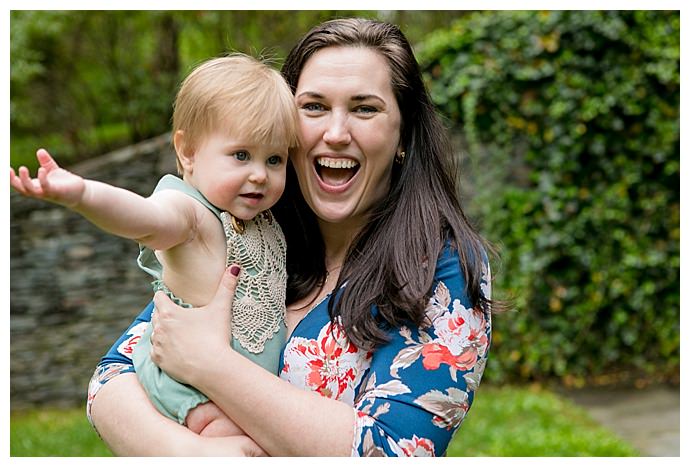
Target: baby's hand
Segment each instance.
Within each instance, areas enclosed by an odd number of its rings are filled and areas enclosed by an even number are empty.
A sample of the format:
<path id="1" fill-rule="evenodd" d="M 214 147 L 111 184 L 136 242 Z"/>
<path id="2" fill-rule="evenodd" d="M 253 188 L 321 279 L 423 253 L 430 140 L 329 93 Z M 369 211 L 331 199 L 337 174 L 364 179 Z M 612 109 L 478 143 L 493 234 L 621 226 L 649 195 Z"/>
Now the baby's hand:
<path id="1" fill-rule="evenodd" d="M 37 152 L 37 158 L 40 164 L 36 178 L 30 178 L 29 170 L 25 166 L 21 166 L 18 171 L 18 177 L 15 173 L 14 169 L 10 168 L 10 183 L 13 188 L 24 196 L 50 201 L 68 207 L 74 207 L 81 201 L 85 190 L 85 182 L 83 178 L 59 167 L 47 151 L 40 148 Z"/>

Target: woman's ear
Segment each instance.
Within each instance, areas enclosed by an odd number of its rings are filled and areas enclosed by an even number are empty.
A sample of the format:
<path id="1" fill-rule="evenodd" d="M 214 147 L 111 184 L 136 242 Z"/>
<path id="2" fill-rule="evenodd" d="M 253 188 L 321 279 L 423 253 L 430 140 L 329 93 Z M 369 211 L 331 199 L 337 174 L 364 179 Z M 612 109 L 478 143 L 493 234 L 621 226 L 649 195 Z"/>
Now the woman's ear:
<path id="1" fill-rule="evenodd" d="M 183 170 L 183 174 L 191 174 L 193 169 L 193 163 L 194 159 L 193 154 L 189 152 L 188 147 L 185 143 L 185 135 L 183 130 L 177 130 L 173 137 L 173 143 L 179 164 Z"/>

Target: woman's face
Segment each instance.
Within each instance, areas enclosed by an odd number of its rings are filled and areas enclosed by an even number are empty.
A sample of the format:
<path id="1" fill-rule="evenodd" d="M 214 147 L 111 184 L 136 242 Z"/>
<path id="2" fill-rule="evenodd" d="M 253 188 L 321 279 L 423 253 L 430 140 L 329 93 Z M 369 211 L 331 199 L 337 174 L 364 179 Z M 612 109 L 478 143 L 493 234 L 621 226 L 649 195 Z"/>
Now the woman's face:
<path id="1" fill-rule="evenodd" d="M 392 89 L 389 66 L 383 56 L 371 49 L 363 47 L 328 47 L 317 52 L 306 62 L 298 80 L 295 96 L 300 118 L 301 144 L 293 159 L 301 190 L 308 204 L 322 222 L 362 224 L 373 207 L 382 200 L 389 190 L 393 160 L 400 143 L 401 114 Z"/>

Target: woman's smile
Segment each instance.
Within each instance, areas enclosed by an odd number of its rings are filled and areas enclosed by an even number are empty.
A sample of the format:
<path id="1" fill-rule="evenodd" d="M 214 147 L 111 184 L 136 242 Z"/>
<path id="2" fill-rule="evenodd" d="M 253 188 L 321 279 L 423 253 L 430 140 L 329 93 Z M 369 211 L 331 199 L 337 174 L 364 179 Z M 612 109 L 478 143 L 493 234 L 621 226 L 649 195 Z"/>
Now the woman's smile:
<path id="1" fill-rule="evenodd" d="M 353 183 L 357 175 L 360 166 L 359 162 L 349 157 L 331 156 L 319 156 L 314 159 L 314 167 L 317 178 L 318 177 L 320 186 L 324 191 L 332 193 L 337 193 L 346 191 Z"/>

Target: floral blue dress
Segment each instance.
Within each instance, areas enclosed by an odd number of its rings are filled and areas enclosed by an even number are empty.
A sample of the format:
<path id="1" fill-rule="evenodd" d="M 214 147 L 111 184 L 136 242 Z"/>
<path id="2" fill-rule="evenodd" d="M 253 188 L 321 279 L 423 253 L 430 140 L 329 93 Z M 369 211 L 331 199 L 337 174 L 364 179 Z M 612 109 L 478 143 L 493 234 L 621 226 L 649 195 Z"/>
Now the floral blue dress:
<path id="1" fill-rule="evenodd" d="M 356 456 L 443 456 L 452 437 L 463 421 L 472 403 L 487 361 L 491 335 L 491 316 L 489 310 L 471 306 L 465 291 L 465 281 L 459 264 L 457 252 L 448 246 L 443 251 L 437 263 L 432 293 L 426 308 L 426 323 L 419 327 L 405 325 L 389 332 L 389 342 L 370 351 L 361 351 L 347 340 L 339 323 L 332 323 L 328 316 L 327 299 L 321 302 L 302 319 L 289 338 L 281 355 L 280 377 L 301 388 L 344 402 L 353 407 L 355 423 L 351 455 Z M 96 392 L 113 377 L 134 370 L 131 360 L 131 353 L 148 323 L 153 306 L 149 305 L 101 360 L 90 383 L 87 404 L 87 415 Z M 488 264 L 482 276 L 482 292 L 488 299 L 491 295 Z"/>

